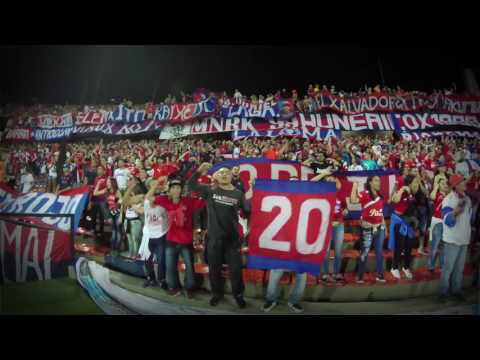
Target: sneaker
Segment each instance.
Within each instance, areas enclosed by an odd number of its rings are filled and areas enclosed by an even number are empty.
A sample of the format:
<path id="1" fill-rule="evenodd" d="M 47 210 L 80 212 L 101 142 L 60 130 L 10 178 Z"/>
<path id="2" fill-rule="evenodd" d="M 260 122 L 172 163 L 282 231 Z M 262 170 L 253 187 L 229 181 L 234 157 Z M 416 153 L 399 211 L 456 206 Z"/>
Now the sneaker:
<path id="1" fill-rule="evenodd" d="M 391 272 L 392 275 L 395 279 L 400 280 L 401 278 L 401 277 L 400 273 L 398 269 L 392 269 Z"/>
<path id="2" fill-rule="evenodd" d="M 363 280 L 363 276 L 362 278 L 358 277 L 356 279 L 356 283 L 359 284 L 363 284 L 366 282 Z"/>
<path id="3" fill-rule="evenodd" d="M 337 282 L 344 282 L 345 280 L 343 275 L 341 274 L 336 274 L 334 277 L 334 281 Z"/>
<path id="4" fill-rule="evenodd" d="M 407 279 L 410 280 L 414 279 L 413 278 L 413 274 L 409 271 L 411 270 L 403 268 L 402 271 Z"/>
<path id="5" fill-rule="evenodd" d="M 376 282 L 385 283 L 386 281 L 384 277 L 384 275 L 382 272 L 380 275 L 380 273 L 376 275 Z"/>
<path id="6" fill-rule="evenodd" d="M 240 309 L 244 309 L 246 306 L 247 305 L 243 297 L 241 296 L 236 296 L 234 297 L 236 302 Z"/>
<path id="7" fill-rule="evenodd" d="M 289 303 L 287 304 L 290 309 L 291 309 L 296 313 L 300 313 L 304 312 L 303 306 L 302 308 L 299 304 L 293 304 Z"/>
<path id="8" fill-rule="evenodd" d="M 168 289 L 168 294 L 173 297 L 177 297 L 178 296 L 182 294 L 180 293 L 182 293 L 180 289 L 170 289 L 169 291 Z"/>
<path id="9" fill-rule="evenodd" d="M 210 306 L 214 306 L 218 305 L 219 301 L 220 302 L 222 298 L 221 296 L 213 296 L 210 300 Z"/>
<path id="10" fill-rule="evenodd" d="M 192 299 L 194 298 L 193 291 L 189 290 L 187 290 L 186 289 L 185 294 L 188 299 Z"/>
<path id="11" fill-rule="evenodd" d="M 266 313 L 269 312 L 279 304 L 277 302 L 267 301 L 266 301 L 261 310 Z"/>

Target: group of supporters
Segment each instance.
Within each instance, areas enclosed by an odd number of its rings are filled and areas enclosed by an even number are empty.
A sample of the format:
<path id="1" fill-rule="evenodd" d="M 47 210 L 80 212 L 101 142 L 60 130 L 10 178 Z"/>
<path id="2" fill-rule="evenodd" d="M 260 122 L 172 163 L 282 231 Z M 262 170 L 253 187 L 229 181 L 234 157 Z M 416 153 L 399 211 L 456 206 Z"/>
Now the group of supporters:
<path id="1" fill-rule="evenodd" d="M 369 251 L 374 247 L 376 256 L 376 281 L 385 282 L 384 257 L 386 226 L 383 210 L 387 202 L 393 205 L 393 213 L 390 218 L 389 247 L 393 252 L 392 268 L 388 270 L 395 279 L 412 279 L 412 251 L 415 247 L 422 256 L 428 256 L 428 268 L 433 273 L 438 264 L 441 268 L 441 302 L 451 295 L 463 300 L 462 286 L 464 269 L 471 238 L 477 243 L 479 218 L 477 209 L 480 197 L 480 173 L 478 165 L 480 146 L 477 142 L 463 139 L 426 139 L 416 142 L 396 141 L 391 135 L 381 136 L 357 136 L 340 140 L 333 138 L 323 141 L 311 141 L 299 138 L 251 139 L 236 141 L 189 139 L 183 141 L 129 140 L 94 143 L 12 145 L 7 162 L 7 181 L 21 193 L 29 192 L 43 179 L 48 191 L 57 193 L 76 186 L 89 185 L 91 189 L 90 202 L 85 217 L 90 219 L 98 242 L 109 243 L 114 254 L 126 250 L 123 256 L 145 258 L 146 286 L 160 286 L 175 297 L 182 293 L 178 272 L 179 255 L 185 265 L 185 280 L 183 287 L 186 296 L 192 297 L 197 287 L 194 266 L 194 245 L 203 241 L 212 291 L 211 306 L 217 305 L 223 297 L 222 266 L 228 263 L 233 295 L 240 308 L 247 306 L 243 297 L 241 245 L 248 230 L 244 225 L 249 216 L 252 185 L 241 181 L 238 167 L 220 169 L 210 176 L 207 172 L 210 166 L 227 158 L 262 157 L 272 160 L 294 160 L 310 167 L 314 173 L 313 181 L 332 181 L 339 191 L 343 183 L 334 175 L 337 170 L 351 171 L 389 169 L 401 170 L 392 193 L 384 195 L 380 190 L 380 177 L 370 176 L 365 185 L 355 183 L 348 197 L 337 191 L 331 246 L 334 251 L 333 272 L 330 272 L 330 257 L 326 256 L 321 266 L 320 282 L 341 285 L 345 280 L 341 270 L 345 225 L 349 203 L 361 205 L 361 245 L 356 281 L 363 284 Z M 285 270 L 279 269 L 270 272 L 264 311 L 268 312 L 278 304 L 280 280 Z M 306 284 L 306 274 L 299 273 L 287 304 L 294 312 L 303 312 L 301 301 Z M 104 228 L 105 218 L 111 219 L 113 233 L 106 240 Z M 291 176 L 290 181 L 300 180 Z"/>
<path id="2" fill-rule="evenodd" d="M 236 104 L 260 106 L 265 103 L 273 104 L 286 100 L 291 101 L 292 110 L 307 113 L 313 111 L 315 102 L 321 96 L 337 96 L 341 98 L 369 96 L 430 96 L 444 95 L 469 96 L 468 92 L 464 94 L 457 93 L 454 85 L 448 89 L 439 90 L 435 89 L 429 94 L 425 92 L 414 90 L 405 90 L 398 86 L 392 87 L 376 85 L 371 87 L 366 85 L 357 91 L 348 91 L 336 89 L 335 85 L 329 86 L 316 83 L 308 85 L 303 94 L 295 89 L 289 90 L 284 88 L 267 94 L 252 94 L 248 96 L 236 89 L 230 95 L 226 91 L 220 92 L 215 92 L 204 89 L 198 89 L 189 95 L 181 91 L 177 94 L 168 94 L 158 105 L 169 105 L 193 103 L 199 102 L 208 98 L 215 99 L 218 107 Z M 116 98 L 104 104 L 76 104 L 52 105 L 38 103 L 38 99 L 34 100 L 34 104 L 27 106 L 23 104 L 8 104 L 0 108 L 0 117 L 8 118 L 6 129 L 12 129 L 19 127 L 31 127 L 35 125 L 32 121 L 36 116 L 44 114 L 55 115 L 71 114 L 104 111 L 114 111 L 119 104 L 131 110 L 144 111 L 148 120 L 154 114 L 157 103 L 150 100 L 143 103 L 135 103 L 127 98 Z"/>

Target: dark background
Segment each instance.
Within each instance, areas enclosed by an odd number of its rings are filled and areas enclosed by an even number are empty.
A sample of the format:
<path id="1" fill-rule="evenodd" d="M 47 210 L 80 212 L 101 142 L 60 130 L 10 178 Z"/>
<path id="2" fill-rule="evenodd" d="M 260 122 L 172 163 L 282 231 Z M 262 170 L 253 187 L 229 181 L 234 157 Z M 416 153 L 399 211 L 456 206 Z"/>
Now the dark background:
<path id="1" fill-rule="evenodd" d="M 379 60 L 381 61 L 386 85 L 393 87 L 398 84 L 407 90 L 431 91 L 436 88 L 448 88 L 454 81 L 459 90 L 463 89 L 463 67 L 471 67 L 479 75 L 480 58 L 467 48 L 440 47 L 436 48 L 372 47 L 346 43 L 328 44 L 277 46 L 172 45 L 114 46 L 75 45 L 61 46 L 0 46 L 0 103 L 31 103 L 33 98 L 42 103 L 104 103 L 113 98 L 129 97 L 132 101 L 142 103 L 151 99 L 157 82 L 155 101 L 160 101 L 169 93 L 178 96 L 180 90 L 190 93 L 198 88 L 206 88 L 213 91 L 228 91 L 231 96 L 236 87 L 244 94 L 266 94 L 282 88 L 297 89 L 303 96 L 308 84 L 335 85 L 337 90 L 356 91 L 366 83 L 371 86 L 381 82 Z"/>

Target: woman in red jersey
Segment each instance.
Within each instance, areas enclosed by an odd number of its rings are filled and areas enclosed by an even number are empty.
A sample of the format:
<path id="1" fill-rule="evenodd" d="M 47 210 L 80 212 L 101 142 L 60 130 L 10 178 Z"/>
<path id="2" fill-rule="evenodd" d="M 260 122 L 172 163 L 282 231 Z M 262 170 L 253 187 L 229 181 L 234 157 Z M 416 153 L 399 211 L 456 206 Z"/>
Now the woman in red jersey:
<path id="1" fill-rule="evenodd" d="M 383 213 L 384 201 L 383 197 L 380 193 L 380 187 L 381 185 L 379 176 L 368 177 L 366 184 L 366 190 L 358 193 L 358 184 L 354 183 L 351 196 L 351 203 L 360 203 L 362 208 L 361 222 L 362 234 L 362 244 L 357 277 L 357 283 L 364 283 L 363 277 L 366 269 L 366 265 L 369 251 L 373 242 L 375 242 L 376 260 L 376 280 L 379 282 L 385 282 L 383 270 L 383 250 L 385 234 L 385 222 Z"/>

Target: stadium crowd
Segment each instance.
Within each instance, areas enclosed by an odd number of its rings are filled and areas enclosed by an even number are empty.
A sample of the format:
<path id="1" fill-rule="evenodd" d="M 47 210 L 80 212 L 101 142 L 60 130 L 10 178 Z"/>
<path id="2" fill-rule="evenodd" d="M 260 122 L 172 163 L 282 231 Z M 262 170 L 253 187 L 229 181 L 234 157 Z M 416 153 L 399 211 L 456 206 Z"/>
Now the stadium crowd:
<path id="1" fill-rule="evenodd" d="M 298 161 L 313 169 L 315 176 L 312 181 L 335 181 L 338 189 L 342 184 L 335 177 L 335 170 L 354 171 L 360 170 L 399 169 L 400 174 L 390 198 L 384 198 L 379 192 L 380 180 L 376 175 L 367 180 L 366 190 L 359 192 L 355 183 L 350 197 L 337 198 L 331 245 L 334 250 L 333 272 L 329 274 L 329 256 L 324 260 L 320 282 L 340 285 L 345 281 L 340 269 L 347 202 L 360 203 L 362 207 L 362 221 L 361 251 L 356 282 L 363 283 L 368 253 L 373 244 L 376 251 L 376 280 L 384 283 L 383 254 L 385 234 L 384 203 L 393 203 L 396 241 L 391 273 L 395 279 L 411 279 L 412 248 L 417 248 L 421 256 L 428 256 L 428 267 L 432 274 L 438 261 L 442 269 L 440 301 L 444 301 L 451 294 L 463 300 L 462 288 L 463 272 L 472 232 L 474 241 L 478 245 L 480 182 L 480 171 L 474 160 L 480 159 L 480 144 L 473 140 L 449 138 L 423 140 L 416 142 L 397 141 L 392 135 L 354 136 L 339 140 L 333 137 L 323 141 L 311 141 L 303 138 L 247 139 L 239 141 L 186 138 L 181 141 L 131 140 L 67 143 L 32 143 L 11 145 L 6 163 L 6 181 L 20 193 L 41 190 L 57 193 L 83 185 L 91 186 L 91 198 L 84 217 L 90 220 L 97 242 L 108 244 L 114 253 L 133 258 L 140 257 L 147 247 L 150 255 L 146 259 L 146 286 L 161 286 L 173 296 L 181 295 L 177 266 L 178 258 L 182 256 L 186 268 L 185 293 L 191 298 L 196 287 L 193 262 L 193 244 L 204 241 L 213 296 L 210 302 L 213 307 L 222 299 L 221 270 L 223 262 L 229 265 L 233 293 L 239 306 L 245 308 L 239 248 L 245 232 L 238 221 L 248 217 L 250 209 L 251 187 L 240 180 L 238 167 L 220 169 L 211 176 L 206 174 L 210 166 L 227 158 L 262 157 L 269 159 Z M 269 311 L 277 305 L 282 270 L 272 270 L 263 311 Z M 300 303 L 306 283 L 306 274 L 296 274 L 295 288 L 287 303 L 294 312 L 304 311 Z M 112 226 L 111 238 L 105 238 L 104 219 L 110 219 Z M 404 225 L 415 231 L 412 237 L 403 231 Z M 154 259 L 158 264 L 158 273 L 153 270 Z"/>
<path id="2" fill-rule="evenodd" d="M 321 95 L 333 95 L 341 97 L 378 96 L 386 95 L 397 96 L 464 95 L 469 95 L 457 93 L 455 85 L 448 89 L 439 90 L 435 89 L 429 94 L 425 92 L 415 90 L 405 91 L 398 85 L 394 88 L 379 85 L 371 86 L 366 85 L 357 91 L 351 91 L 337 90 L 334 85 L 330 86 L 315 84 L 310 84 L 303 94 L 294 89 L 292 90 L 283 89 L 263 95 L 253 94 L 249 96 L 243 94 L 236 88 L 232 94 L 225 92 L 215 92 L 200 88 L 191 94 L 187 94 L 181 91 L 176 95 L 169 94 L 156 105 L 155 99 L 148 100 L 144 103 L 135 103 L 128 98 L 118 99 L 112 99 L 106 104 L 85 104 L 81 105 L 69 104 L 60 105 L 40 104 L 37 99 L 31 100 L 35 103 L 29 106 L 16 104 L 10 104 L 0 107 L 0 117 L 8 117 L 7 129 L 19 126 L 27 127 L 34 125 L 29 123 L 35 116 L 43 114 L 60 115 L 68 113 L 73 113 L 93 111 L 114 111 L 119 104 L 123 104 L 127 108 L 133 110 L 145 110 L 147 114 L 152 113 L 157 105 L 185 104 L 200 101 L 209 97 L 219 100 L 215 103 L 220 107 L 225 104 L 240 104 L 250 103 L 254 105 L 260 105 L 266 102 L 273 103 L 287 99 L 291 100 L 295 110 L 301 112 L 308 112 L 312 109 L 314 101 Z"/>

